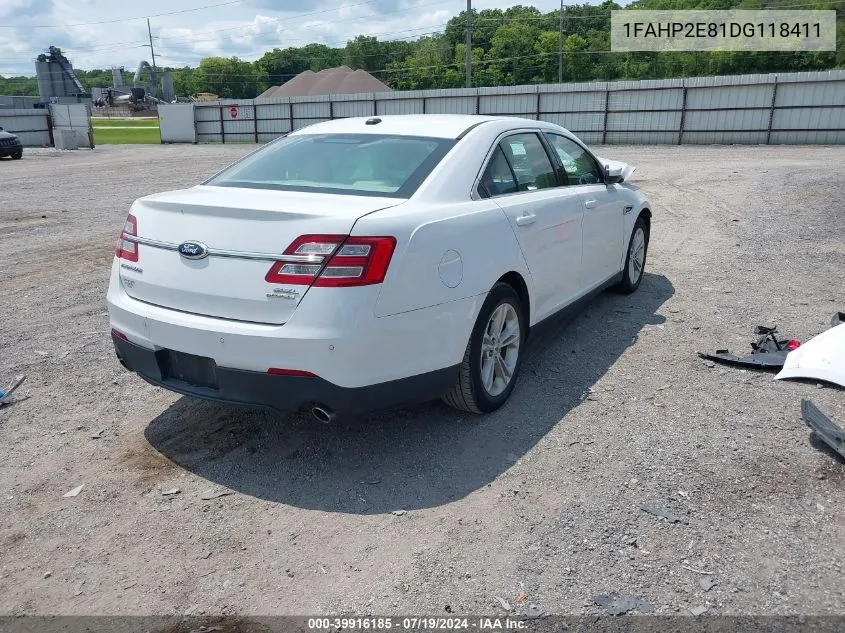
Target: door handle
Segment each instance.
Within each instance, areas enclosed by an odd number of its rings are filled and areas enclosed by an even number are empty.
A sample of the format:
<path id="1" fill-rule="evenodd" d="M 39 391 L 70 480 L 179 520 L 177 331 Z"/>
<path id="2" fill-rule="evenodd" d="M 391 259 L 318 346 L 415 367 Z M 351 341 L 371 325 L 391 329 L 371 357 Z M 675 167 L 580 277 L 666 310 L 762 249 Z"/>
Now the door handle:
<path id="1" fill-rule="evenodd" d="M 526 226 L 531 224 L 536 221 L 536 215 L 532 213 L 527 213 L 527 212 L 522 215 L 516 218 L 516 224 L 519 226 Z"/>
<path id="2" fill-rule="evenodd" d="M 598 201 L 594 199 L 590 199 L 585 201 L 585 207 L 589 209 L 594 207 L 598 205 Z"/>

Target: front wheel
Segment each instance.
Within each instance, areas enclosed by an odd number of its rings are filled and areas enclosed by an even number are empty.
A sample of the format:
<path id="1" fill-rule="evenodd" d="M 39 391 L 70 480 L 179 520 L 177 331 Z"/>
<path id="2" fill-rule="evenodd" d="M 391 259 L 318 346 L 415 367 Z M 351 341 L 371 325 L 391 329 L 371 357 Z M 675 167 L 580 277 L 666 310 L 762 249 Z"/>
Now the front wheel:
<path id="1" fill-rule="evenodd" d="M 18 160 L 22 158 L 22 150 L 19 150 L 11 154 L 11 158 L 14 160 Z"/>
<path id="2" fill-rule="evenodd" d="M 627 294 L 632 293 L 638 288 L 641 282 L 646 262 L 649 238 L 649 230 L 641 216 L 635 223 L 630 240 L 621 282 L 614 287 L 616 291 Z"/>
<path id="3" fill-rule="evenodd" d="M 521 364 L 523 345 L 526 331 L 521 301 L 515 290 L 508 284 L 496 283 L 490 292 L 481 309 L 468 343 L 456 385 L 443 396 L 444 403 L 457 409 L 475 413 L 486 413 L 491 412 L 503 405 L 513 390 Z"/>

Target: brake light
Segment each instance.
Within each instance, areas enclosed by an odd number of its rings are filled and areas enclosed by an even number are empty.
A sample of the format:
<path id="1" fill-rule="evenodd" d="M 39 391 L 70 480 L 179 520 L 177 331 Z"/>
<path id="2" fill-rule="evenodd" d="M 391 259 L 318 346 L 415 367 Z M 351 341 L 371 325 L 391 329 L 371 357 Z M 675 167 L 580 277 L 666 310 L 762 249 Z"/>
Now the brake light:
<path id="1" fill-rule="evenodd" d="M 269 283 L 300 285 L 313 285 L 317 287 L 345 287 L 371 285 L 383 282 L 396 245 L 394 237 L 365 237 L 334 235 L 306 235 L 298 238 L 284 251 L 284 255 L 297 256 L 304 258 L 299 262 L 277 261 L 272 265 L 265 278 Z"/>
<path id="2" fill-rule="evenodd" d="M 138 262 L 138 246 L 136 242 L 126 239 L 127 236 L 137 236 L 137 219 L 130 213 L 125 222 L 124 227 L 121 233 L 116 251 L 116 257 L 133 262 Z"/>

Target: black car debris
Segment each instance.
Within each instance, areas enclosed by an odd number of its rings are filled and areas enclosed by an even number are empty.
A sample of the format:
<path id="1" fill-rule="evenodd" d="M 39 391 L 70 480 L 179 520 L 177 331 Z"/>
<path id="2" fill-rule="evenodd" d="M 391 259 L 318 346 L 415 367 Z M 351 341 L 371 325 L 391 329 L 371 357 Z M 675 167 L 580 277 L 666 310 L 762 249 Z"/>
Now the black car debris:
<path id="1" fill-rule="evenodd" d="M 18 136 L 6 131 L 0 126 L 0 158 L 9 157 L 16 160 L 22 158 L 23 152 L 23 146 Z"/>

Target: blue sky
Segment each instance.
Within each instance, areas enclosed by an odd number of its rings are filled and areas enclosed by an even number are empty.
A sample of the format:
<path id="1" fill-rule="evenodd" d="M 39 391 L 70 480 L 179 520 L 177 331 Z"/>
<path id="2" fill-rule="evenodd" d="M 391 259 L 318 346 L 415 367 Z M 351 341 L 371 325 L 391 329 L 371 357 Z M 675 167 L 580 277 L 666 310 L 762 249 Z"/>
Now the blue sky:
<path id="1" fill-rule="evenodd" d="M 300 46 L 313 41 L 342 47 L 348 39 L 358 34 L 376 35 L 381 39 L 413 39 L 420 34 L 441 30 L 447 21 L 466 7 L 466 0 L 183 0 L 148 0 L 137 4 L 116 2 L 112 0 L 0 0 L 0 75 L 34 75 L 33 59 L 51 45 L 61 47 L 76 68 L 87 69 L 122 65 L 133 70 L 141 60 L 150 60 L 145 16 L 150 16 L 158 65 L 195 65 L 201 58 L 214 55 L 233 56 L 252 61 L 274 47 Z M 473 8 L 504 8 L 521 3 L 499 0 L 473 0 Z M 547 12 L 559 6 L 559 0 L 524 1 Z"/>

